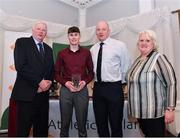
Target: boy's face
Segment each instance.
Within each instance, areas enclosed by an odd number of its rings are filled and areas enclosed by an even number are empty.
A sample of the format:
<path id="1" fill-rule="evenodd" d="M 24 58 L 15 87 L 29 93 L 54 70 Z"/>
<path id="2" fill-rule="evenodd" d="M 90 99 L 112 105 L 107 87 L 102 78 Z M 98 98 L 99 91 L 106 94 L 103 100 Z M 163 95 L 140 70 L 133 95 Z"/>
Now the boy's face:
<path id="1" fill-rule="evenodd" d="M 69 33 L 68 36 L 68 38 L 70 45 L 79 45 L 80 39 L 80 33 L 74 32 L 73 33 Z"/>

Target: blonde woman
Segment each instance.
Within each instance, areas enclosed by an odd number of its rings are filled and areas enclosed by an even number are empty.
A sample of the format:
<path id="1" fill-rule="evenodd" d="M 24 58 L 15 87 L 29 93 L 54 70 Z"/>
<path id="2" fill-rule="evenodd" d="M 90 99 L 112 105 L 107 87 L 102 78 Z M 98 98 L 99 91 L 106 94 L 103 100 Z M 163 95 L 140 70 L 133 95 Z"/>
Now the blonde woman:
<path id="1" fill-rule="evenodd" d="M 141 55 L 137 58 L 128 72 L 127 78 L 128 78 L 127 85 L 128 83 L 128 88 L 129 112 L 131 116 L 135 117 L 138 121 L 143 133 L 144 133 L 145 137 L 151 137 L 164 136 L 165 124 L 170 123 L 174 121 L 174 111 L 176 104 L 176 95 L 177 91 L 176 86 L 176 79 L 174 70 L 172 66 L 168 60 L 165 55 L 160 54 L 157 50 L 157 46 L 156 35 L 154 31 L 150 30 L 146 30 L 139 33 L 139 36 L 137 45 Z"/>

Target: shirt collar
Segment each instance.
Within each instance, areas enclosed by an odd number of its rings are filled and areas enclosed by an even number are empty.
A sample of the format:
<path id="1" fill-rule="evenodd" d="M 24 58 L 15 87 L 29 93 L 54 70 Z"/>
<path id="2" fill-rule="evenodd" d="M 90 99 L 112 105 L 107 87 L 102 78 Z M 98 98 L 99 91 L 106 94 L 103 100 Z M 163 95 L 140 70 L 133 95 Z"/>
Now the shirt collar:
<path id="1" fill-rule="evenodd" d="M 109 36 L 106 40 L 102 41 L 99 42 L 99 45 L 101 43 L 108 44 L 110 40 L 110 38 Z"/>
<path id="2" fill-rule="evenodd" d="M 34 40 L 36 45 L 38 45 L 38 43 L 41 43 L 43 46 L 43 42 L 40 42 L 38 41 L 33 37 Z"/>
<path id="3" fill-rule="evenodd" d="M 156 50 L 152 50 L 147 56 L 149 58 L 155 51 Z"/>
<path id="4" fill-rule="evenodd" d="M 70 49 L 70 44 L 68 47 L 68 51 L 71 52 L 75 53 L 76 52 L 80 52 L 82 48 L 81 48 L 80 44 L 78 47 L 80 48 L 78 50 L 74 52 Z"/>

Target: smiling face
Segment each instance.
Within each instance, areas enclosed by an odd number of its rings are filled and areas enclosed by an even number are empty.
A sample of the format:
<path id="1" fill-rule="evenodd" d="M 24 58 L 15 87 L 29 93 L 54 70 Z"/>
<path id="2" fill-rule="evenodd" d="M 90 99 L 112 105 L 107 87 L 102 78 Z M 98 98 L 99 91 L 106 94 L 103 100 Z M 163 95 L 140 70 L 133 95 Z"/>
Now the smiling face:
<path id="1" fill-rule="evenodd" d="M 68 38 L 70 45 L 79 45 L 80 39 L 80 33 L 76 32 L 72 32 L 74 33 L 69 33 L 68 36 Z"/>
<path id="2" fill-rule="evenodd" d="M 106 40 L 109 36 L 110 32 L 108 24 L 104 21 L 102 21 L 98 23 L 96 27 L 96 35 L 98 39 L 98 40 L 102 41 Z"/>
<path id="3" fill-rule="evenodd" d="M 155 44 L 152 37 L 150 37 L 150 36 L 147 32 L 143 32 L 139 34 L 138 47 L 139 50 L 141 54 L 141 56 L 145 57 L 146 56 L 153 50 L 155 49 Z"/>
<path id="4" fill-rule="evenodd" d="M 33 27 L 32 30 L 33 38 L 34 36 L 36 40 L 40 42 L 42 42 L 44 39 L 47 33 L 47 27 L 45 23 L 40 22 L 36 23 Z"/>

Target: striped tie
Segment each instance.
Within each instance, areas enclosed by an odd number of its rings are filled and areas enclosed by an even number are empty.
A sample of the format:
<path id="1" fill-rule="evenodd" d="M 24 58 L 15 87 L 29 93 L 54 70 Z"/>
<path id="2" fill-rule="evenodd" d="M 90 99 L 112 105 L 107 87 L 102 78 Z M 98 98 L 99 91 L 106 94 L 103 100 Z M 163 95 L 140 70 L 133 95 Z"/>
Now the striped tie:
<path id="1" fill-rule="evenodd" d="M 38 43 L 39 49 L 40 54 L 43 59 L 44 57 L 44 52 L 43 45 L 40 43 Z"/>

